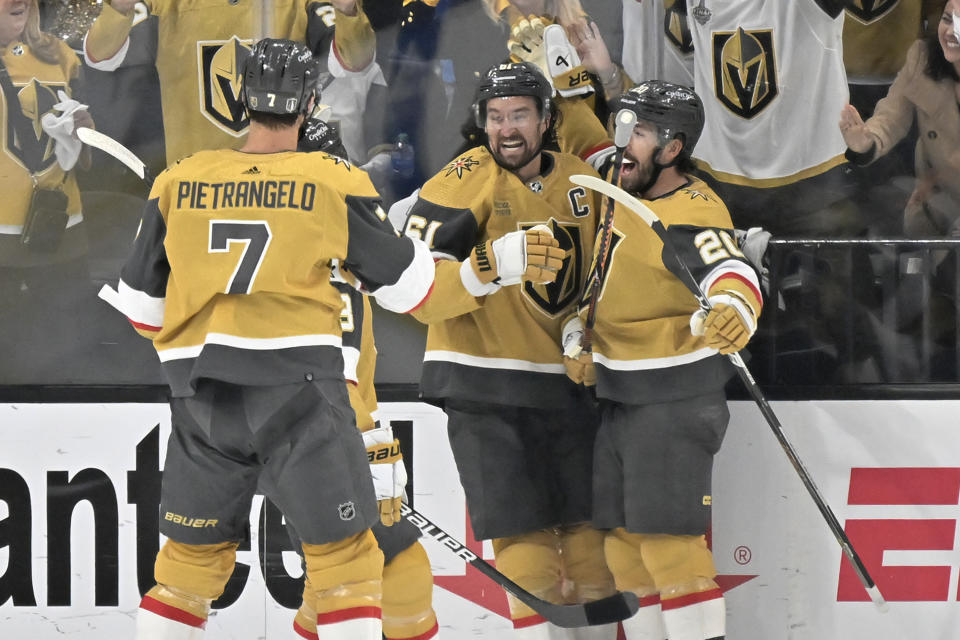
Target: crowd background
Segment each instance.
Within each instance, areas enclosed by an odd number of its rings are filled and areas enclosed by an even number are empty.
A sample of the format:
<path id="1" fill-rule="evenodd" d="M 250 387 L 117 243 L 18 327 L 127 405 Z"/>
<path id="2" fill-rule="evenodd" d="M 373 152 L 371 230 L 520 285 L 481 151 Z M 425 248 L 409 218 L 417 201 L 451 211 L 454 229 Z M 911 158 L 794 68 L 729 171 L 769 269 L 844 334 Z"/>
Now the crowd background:
<path id="1" fill-rule="evenodd" d="M 764 43 L 755 33 L 738 31 L 736 21 L 745 11 L 783 11 L 788 24 L 811 24 L 788 11 L 818 11 L 819 30 L 789 40 L 797 50 L 780 51 L 772 69 L 791 109 L 779 111 L 760 140 L 746 143 L 752 118 L 742 117 L 734 124 L 747 130 L 725 140 L 715 134 L 709 142 L 744 169 L 742 175 L 700 162 L 705 176 L 727 202 L 738 227 L 760 223 L 774 234 L 767 254 L 768 308 L 751 348 L 758 377 L 766 385 L 808 385 L 956 382 L 960 265 L 953 239 L 960 237 L 958 185 L 959 96 L 931 120 L 928 104 L 917 98 L 926 58 L 935 57 L 945 10 L 960 12 L 957 0 L 844 1 L 840 2 L 744 0 L 726 4 L 739 10 L 728 16 L 716 8 L 710 20 L 730 23 L 731 40 L 745 52 Z M 694 12 L 712 3 L 695 0 L 581 0 L 582 13 L 568 0 L 366 0 L 360 4 L 376 37 L 375 61 L 383 76 L 368 85 L 361 126 L 363 145 L 350 160 L 367 167 L 387 206 L 413 192 L 464 148 L 482 142 L 469 124 L 478 74 L 511 54 L 507 44 L 519 19 L 540 13 L 558 20 L 594 71 L 594 111 L 604 119 L 603 92 L 655 77 L 685 84 L 704 82 L 694 69 L 711 63 L 709 47 L 695 48 Z M 101 285 L 113 283 L 135 231 L 148 186 L 114 159 L 95 151 L 87 168 L 72 168 L 82 200 L 86 249 L 67 263 L 53 259 L 29 267 L 51 276 L 42 283 L 0 258 L 0 385 L 132 385 L 164 383 L 153 350 L 94 296 Z M 39 9 L 39 26 L 77 55 L 76 99 L 87 106 L 96 128 L 127 145 L 157 174 L 166 165 L 164 127 L 177 119 L 162 112 L 157 66 L 158 20 L 142 2 L 135 6 L 129 47 L 121 65 L 110 72 L 91 67 L 83 55 L 83 38 L 105 7 L 97 0 L 30 0 Z M 419 378 L 426 329 L 414 321 L 377 310 L 374 321 L 379 352 L 377 383 L 414 384 Z M 776 189 L 750 173 L 751 153 L 776 159 L 801 154 L 820 136 L 840 151 L 826 171 Z M 788 57 L 824 60 L 821 71 L 832 83 L 812 83 L 791 73 Z M 580 40 L 594 22 L 610 61 Z M 850 139 L 850 127 L 873 129 L 872 147 Z M 945 76 L 926 83 L 957 83 L 947 68 Z M 954 150 L 944 160 L 931 148 Z"/>

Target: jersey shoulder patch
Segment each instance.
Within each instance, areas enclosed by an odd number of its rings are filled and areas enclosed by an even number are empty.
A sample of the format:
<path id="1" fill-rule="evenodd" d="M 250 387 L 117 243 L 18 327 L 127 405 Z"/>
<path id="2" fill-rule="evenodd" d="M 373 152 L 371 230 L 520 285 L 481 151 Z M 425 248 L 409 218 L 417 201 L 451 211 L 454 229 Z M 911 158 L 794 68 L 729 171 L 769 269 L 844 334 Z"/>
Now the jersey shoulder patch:
<path id="1" fill-rule="evenodd" d="M 420 193 L 420 198 L 444 207 L 465 208 L 474 208 L 470 205 L 484 197 L 494 188 L 499 168 L 489 152 L 483 147 L 476 147 L 467 151 L 451 161 L 429 180 L 424 185 Z"/>

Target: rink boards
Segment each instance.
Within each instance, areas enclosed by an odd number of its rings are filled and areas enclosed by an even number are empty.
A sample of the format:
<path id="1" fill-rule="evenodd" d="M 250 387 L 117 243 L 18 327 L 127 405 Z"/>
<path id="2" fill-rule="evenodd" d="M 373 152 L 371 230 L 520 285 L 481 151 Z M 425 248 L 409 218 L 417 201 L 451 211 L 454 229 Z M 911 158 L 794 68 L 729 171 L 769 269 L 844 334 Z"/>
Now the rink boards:
<path id="1" fill-rule="evenodd" d="M 731 423 L 715 469 L 712 545 L 728 604 L 728 636 L 739 640 L 951 638 L 960 626 L 960 527 L 960 445 L 956 422 L 960 401 L 773 402 L 791 441 L 892 606 L 882 615 L 869 601 L 821 516 L 753 403 L 731 402 Z M 151 583 L 153 558 L 159 543 L 157 507 L 160 472 L 170 424 L 166 404 L 0 404 L 0 636 L 15 639 L 131 637 L 140 591 Z M 290 623 L 299 592 L 300 565 L 282 530 L 280 513 L 258 496 L 251 512 L 251 545 L 237 554 L 240 563 L 207 627 L 209 639 L 291 638 Z M 412 490 L 415 507 L 484 557 L 492 557 L 489 544 L 475 543 L 468 528 L 463 495 L 446 439 L 445 418 L 438 409 L 421 403 L 384 403 L 381 418 L 412 434 Z M 499 638 L 509 626 L 503 593 L 448 550 L 426 538 L 425 543 L 436 574 L 435 604 L 444 640 Z"/>

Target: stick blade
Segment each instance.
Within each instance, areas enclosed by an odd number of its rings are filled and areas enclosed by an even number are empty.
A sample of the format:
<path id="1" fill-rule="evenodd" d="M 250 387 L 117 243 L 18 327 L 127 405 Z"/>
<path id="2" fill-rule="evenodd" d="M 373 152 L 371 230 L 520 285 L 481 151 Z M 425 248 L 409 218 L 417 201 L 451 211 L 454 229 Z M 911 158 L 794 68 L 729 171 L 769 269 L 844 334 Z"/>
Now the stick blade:
<path id="1" fill-rule="evenodd" d="M 85 127 L 79 127 L 76 131 L 77 136 L 83 143 L 100 150 L 120 161 L 142 179 L 145 179 L 146 168 L 144 164 L 133 152 L 117 141 L 112 138 L 93 129 Z"/>
<path id="2" fill-rule="evenodd" d="M 599 625 L 617 622 L 630 618 L 639 610 L 639 598 L 633 592 L 620 592 L 604 599 L 584 604 L 589 625 Z"/>
<path id="3" fill-rule="evenodd" d="M 636 595 L 631 592 L 619 592 L 606 598 L 578 605 L 555 605 L 539 606 L 536 610 L 551 623 L 561 628 L 575 628 L 619 622 L 633 616 L 639 608 L 639 601 Z"/>

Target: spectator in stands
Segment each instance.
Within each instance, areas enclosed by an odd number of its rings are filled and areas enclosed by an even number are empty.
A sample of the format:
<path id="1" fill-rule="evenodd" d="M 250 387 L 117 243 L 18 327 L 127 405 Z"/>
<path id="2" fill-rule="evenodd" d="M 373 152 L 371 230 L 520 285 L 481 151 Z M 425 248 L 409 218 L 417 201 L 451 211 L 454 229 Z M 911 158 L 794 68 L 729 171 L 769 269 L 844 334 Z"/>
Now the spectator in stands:
<path id="1" fill-rule="evenodd" d="M 899 69 L 904 65 L 909 47 L 931 24 L 934 31 L 939 20 L 943 0 L 902 0 L 898 2 L 877 2 L 869 3 L 847 0 L 843 32 L 843 52 L 850 93 L 849 101 L 865 119 L 872 116 L 876 103 L 886 95 Z M 898 235 L 902 227 L 902 210 L 912 187 L 913 152 L 918 131 L 913 127 L 883 158 L 867 167 L 852 166 L 860 188 L 857 200 L 863 210 L 870 211 L 870 227 L 880 236 Z"/>
<path id="2" fill-rule="evenodd" d="M 915 117 L 920 128 L 915 157 L 917 183 L 904 212 L 904 232 L 911 237 L 960 235 L 960 181 L 956 180 L 960 172 L 960 8 L 960 0 L 949 0 L 943 7 L 936 32 L 914 43 L 907 54 L 907 59 L 886 96 L 876 106 L 873 116 L 864 122 L 856 108 L 848 104 L 842 109 L 839 127 L 848 148 L 847 156 L 855 163 L 868 164 L 887 153 L 907 134 Z"/>
<path id="3" fill-rule="evenodd" d="M 254 40 L 269 35 L 306 41 L 315 54 L 325 55 L 328 47 L 334 48 L 327 60 L 331 77 L 340 79 L 362 74 L 361 84 L 368 88 L 377 78 L 378 69 L 372 70 L 375 53 L 375 35 L 357 0 L 271 0 L 272 11 L 258 16 L 249 3 L 209 3 L 199 6 L 179 0 L 145 0 L 150 13 L 158 18 L 158 40 L 156 64 L 160 80 L 168 165 L 201 148 L 239 147 L 248 129 L 249 119 L 241 104 L 239 68 Z M 88 65 L 101 70 L 113 70 L 121 64 L 126 56 L 136 0 L 111 0 L 91 28 L 84 42 L 84 54 Z M 344 117 L 356 119 L 356 101 L 346 100 L 339 109 L 349 111 Z M 349 151 L 353 137 L 352 128 L 340 124 Z"/>
<path id="4" fill-rule="evenodd" d="M 9 369 L 2 373 L 20 375 L 11 368 L 20 362 L 31 362 L 30 371 L 59 366 L 67 350 L 83 336 L 76 317 L 86 298 L 95 301 L 86 266 L 87 242 L 80 197 L 73 168 L 89 164 L 89 154 L 76 137 L 75 127 L 94 125 L 86 107 L 75 99 L 78 91 L 80 62 L 67 44 L 40 30 L 38 0 L 0 0 L 0 111 L 6 115 L 0 157 L 0 192 L 4 198 L 0 213 L 0 351 Z M 45 353 L 37 353 L 37 344 L 46 344 Z M 53 354 L 52 361 L 44 363 L 46 352 Z"/>
<path id="5" fill-rule="evenodd" d="M 705 103 L 706 125 L 694 156 L 702 175 L 728 206 L 736 228 L 764 227 L 775 235 L 818 236 L 858 235 L 866 229 L 858 209 L 850 199 L 855 188 L 844 157 L 844 143 L 838 131 L 822 123 L 847 102 L 847 85 L 842 55 L 843 2 L 839 0 L 792 0 L 788 2 L 742 0 L 724 3 L 713 2 L 691 8 L 688 22 L 694 54 L 695 91 Z"/>

